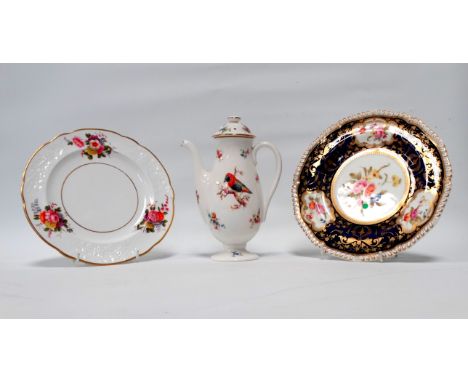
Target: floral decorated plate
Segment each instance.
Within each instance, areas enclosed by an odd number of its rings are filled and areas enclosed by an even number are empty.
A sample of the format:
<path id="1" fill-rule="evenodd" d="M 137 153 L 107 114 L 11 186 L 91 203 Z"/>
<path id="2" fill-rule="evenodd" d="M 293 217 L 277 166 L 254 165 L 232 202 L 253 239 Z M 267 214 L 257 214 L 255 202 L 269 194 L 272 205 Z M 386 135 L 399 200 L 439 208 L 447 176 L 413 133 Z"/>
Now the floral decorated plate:
<path id="1" fill-rule="evenodd" d="M 29 160 L 23 174 L 21 193 L 25 215 L 35 232 L 48 244 L 65 256 L 88 263 L 104 265 L 123 262 L 147 253 L 165 237 L 172 223 L 174 211 L 174 194 L 168 174 L 155 155 L 132 139 L 108 130 L 83 129 L 59 135 L 38 149 Z"/>
<path id="2" fill-rule="evenodd" d="M 411 246 L 431 228 L 443 210 L 451 188 L 451 168 L 444 143 L 423 122 L 406 114 L 383 111 L 377 111 L 358 114 L 344 119 L 329 128 L 307 148 L 296 170 L 292 190 L 295 214 L 299 224 L 311 241 L 327 253 L 349 260 L 374 260 L 392 257 Z"/>

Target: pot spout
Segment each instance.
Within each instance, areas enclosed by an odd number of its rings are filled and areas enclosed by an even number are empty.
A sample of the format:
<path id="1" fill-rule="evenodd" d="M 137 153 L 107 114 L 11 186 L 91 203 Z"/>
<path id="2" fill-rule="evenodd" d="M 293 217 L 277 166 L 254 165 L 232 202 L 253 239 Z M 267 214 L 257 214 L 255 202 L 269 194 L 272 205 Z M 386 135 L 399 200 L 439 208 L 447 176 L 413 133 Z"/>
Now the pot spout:
<path id="1" fill-rule="evenodd" d="M 208 175 L 208 171 L 206 171 L 202 164 L 201 157 L 199 151 L 195 145 L 191 142 L 187 140 L 184 140 L 181 144 L 181 146 L 187 148 L 190 152 L 192 156 L 194 170 L 196 182 L 203 182 L 203 179 L 207 177 Z"/>

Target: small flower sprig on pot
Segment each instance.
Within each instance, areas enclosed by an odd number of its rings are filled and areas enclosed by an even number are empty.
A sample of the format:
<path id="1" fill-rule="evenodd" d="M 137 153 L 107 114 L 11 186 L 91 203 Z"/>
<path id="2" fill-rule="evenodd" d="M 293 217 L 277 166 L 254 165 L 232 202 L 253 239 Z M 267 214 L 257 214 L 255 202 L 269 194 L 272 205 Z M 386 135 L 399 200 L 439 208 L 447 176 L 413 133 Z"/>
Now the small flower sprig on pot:
<path id="1" fill-rule="evenodd" d="M 86 157 L 91 161 L 96 155 L 98 159 L 99 158 L 103 158 L 112 153 L 112 147 L 107 143 L 107 138 L 104 134 L 100 133 L 97 134 L 85 133 L 86 139 L 84 140 L 77 136 L 73 137 L 72 140 L 65 139 L 68 145 L 73 145 L 79 148 L 82 148 L 81 155 Z"/>
<path id="2" fill-rule="evenodd" d="M 219 230 L 222 228 L 226 228 L 225 225 L 220 223 L 216 213 L 214 212 L 208 212 L 208 217 L 210 222 L 215 230 Z"/>
<path id="3" fill-rule="evenodd" d="M 143 218 L 137 226 L 137 230 L 141 230 L 147 233 L 152 233 L 158 230 L 162 227 L 166 227 L 168 221 L 166 218 L 169 212 L 169 199 L 166 194 L 165 201 L 158 206 L 156 206 L 156 203 L 150 203 L 147 207 Z"/>
<path id="4" fill-rule="evenodd" d="M 247 158 L 248 156 L 251 152 L 251 148 L 243 149 L 242 147 L 240 150 L 240 156 L 244 158 Z"/>
<path id="5" fill-rule="evenodd" d="M 60 232 L 65 231 L 70 233 L 74 231 L 70 228 L 69 228 L 67 219 L 65 219 L 62 213 L 61 208 L 54 203 L 47 205 L 42 210 L 39 206 L 38 200 L 37 199 L 32 203 L 31 207 L 34 215 L 33 219 L 39 222 L 38 226 L 41 226 L 46 233 L 47 231 L 50 238 L 53 232 Z"/>
<path id="6" fill-rule="evenodd" d="M 258 209 L 258 212 L 252 215 L 252 216 L 249 220 L 250 224 L 250 228 L 253 228 L 256 224 L 260 224 L 261 220 L 260 215 L 260 209 Z"/>

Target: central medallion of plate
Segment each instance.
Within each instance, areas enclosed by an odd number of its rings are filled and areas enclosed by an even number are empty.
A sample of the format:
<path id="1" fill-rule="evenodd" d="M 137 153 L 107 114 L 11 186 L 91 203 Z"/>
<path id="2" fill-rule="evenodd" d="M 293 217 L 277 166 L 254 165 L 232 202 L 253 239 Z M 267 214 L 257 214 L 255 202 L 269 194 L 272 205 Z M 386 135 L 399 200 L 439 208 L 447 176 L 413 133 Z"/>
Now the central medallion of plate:
<path id="1" fill-rule="evenodd" d="M 91 163 L 79 166 L 70 172 L 64 180 L 61 191 L 62 204 L 66 213 L 74 223 L 89 231 L 99 233 L 108 233 L 116 231 L 124 227 L 131 222 L 137 212 L 138 204 L 138 193 L 135 185 L 129 176 L 122 170 L 112 165 L 103 163 Z"/>
<path id="2" fill-rule="evenodd" d="M 331 186 L 331 197 L 335 209 L 342 217 L 355 224 L 370 225 L 385 221 L 399 211 L 407 199 L 411 183 L 406 162 L 397 153 L 385 148 L 374 148 L 364 150 L 350 157 L 340 166 L 333 179 Z"/>

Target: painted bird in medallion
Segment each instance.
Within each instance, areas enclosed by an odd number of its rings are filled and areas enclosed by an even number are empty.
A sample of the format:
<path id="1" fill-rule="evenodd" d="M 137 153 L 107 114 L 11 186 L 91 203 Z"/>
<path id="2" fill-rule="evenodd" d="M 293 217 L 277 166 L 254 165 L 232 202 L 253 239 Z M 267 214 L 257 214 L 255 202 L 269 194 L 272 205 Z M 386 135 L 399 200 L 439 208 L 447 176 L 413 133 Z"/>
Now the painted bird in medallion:
<path id="1" fill-rule="evenodd" d="M 235 175 L 231 173 L 227 173 L 224 180 L 227 184 L 230 189 L 236 192 L 240 192 L 245 193 L 252 194 L 252 193 L 249 188 L 238 179 L 237 179 Z"/>

